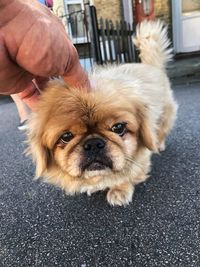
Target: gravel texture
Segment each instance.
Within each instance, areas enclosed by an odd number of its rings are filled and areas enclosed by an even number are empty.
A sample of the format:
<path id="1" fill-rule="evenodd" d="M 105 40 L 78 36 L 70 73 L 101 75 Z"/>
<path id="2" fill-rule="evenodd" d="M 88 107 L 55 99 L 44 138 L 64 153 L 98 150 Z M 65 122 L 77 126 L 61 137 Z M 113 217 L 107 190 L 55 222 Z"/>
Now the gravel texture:
<path id="1" fill-rule="evenodd" d="M 25 149 L 24 134 L 17 130 L 18 118 L 14 104 L 4 99 L 0 99 L 0 267 L 57 267 L 75 266 L 82 267 L 106 266 L 163 267 L 200 267 L 200 169 L 199 165 L 200 159 L 200 84 L 176 86 L 175 91 L 176 98 L 179 104 L 178 120 L 175 128 L 168 139 L 166 151 L 153 157 L 153 166 L 150 179 L 136 188 L 133 201 L 128 207 L 110 207 L 105 200 L 105 192 L 97 193 L 89 197 L 82 195 L 71 197 L 65 195 L 61 190 L 40 181 L 33 181 L 34 167 L 30 159 L 22 153 Z"/>

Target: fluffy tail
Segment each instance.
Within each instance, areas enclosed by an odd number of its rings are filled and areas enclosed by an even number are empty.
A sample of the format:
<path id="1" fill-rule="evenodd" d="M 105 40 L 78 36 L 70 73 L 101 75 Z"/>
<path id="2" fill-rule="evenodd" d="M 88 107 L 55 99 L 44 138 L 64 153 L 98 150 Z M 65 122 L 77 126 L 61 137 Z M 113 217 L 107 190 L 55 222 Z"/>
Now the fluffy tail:
<path id="1" fill-rule="evenodd" d="M 136 30 L 136 36 L 134 40 L 133 40 L 135 45 L 140 51 L 139 57 L 141 58 L 142 63 L 150 64 L 156 66 L 160 68 L 164 68 L 167 62 L 171 60 L 172 58 L 172 49 L 168 48 L 170 44 L 170 42 L 167 36 L 167 27 L 159 20 L 155 21 L 145 21 L 137 25 Z"/>

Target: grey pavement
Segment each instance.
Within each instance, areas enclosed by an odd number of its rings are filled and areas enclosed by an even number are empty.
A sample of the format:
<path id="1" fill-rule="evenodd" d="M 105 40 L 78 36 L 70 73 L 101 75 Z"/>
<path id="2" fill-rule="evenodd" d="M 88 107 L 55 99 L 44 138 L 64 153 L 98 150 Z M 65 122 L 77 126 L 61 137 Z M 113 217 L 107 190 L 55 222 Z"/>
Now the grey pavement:
<path id="1" fill-rule="evenodd" d="M 179 82 L 183 80 L 184 78 L 186 83 L 188 78 L 189 77 L 193 77 L 194 79 L 199 81 L 200 79 L 200 55 L 199 53 L 197 54 L 186 56 L 181 56 L 177 57 L 170 62 L 169 63 L 167 67 L 168 74 L 169 76 L 173 81 L 173 83 L 181 83 Z"/>
<path id="2" fill-rule="evenodd" d="M 82 195 L 71 197 L 66 195 L 59 189 L 47 184 L 33 180 L 34 172 L 34 167 L 30 159 L 23 154 L 25 147 L 24 140 L 25 136 L 17 130 L 18 119 L 14 104 L 5 99 L 0 99 L 0 267 L 55 267 L 76 266 L 83 267 L 104 266 L 165 267 L 200 267 L 200 126 L 200 84 L 194 84 L 180 85 L 174 87 L 176 98 L 179 104 L 178 120 L 175 128 L 168 139 L 166 151 L 153 157 L 153 164 L 151 176 L 147 182 L 137 186 L 132 203 L 126 207 L 110 207 L 105 200 L 105 192 L 96 193 L 89 197 Z"/>

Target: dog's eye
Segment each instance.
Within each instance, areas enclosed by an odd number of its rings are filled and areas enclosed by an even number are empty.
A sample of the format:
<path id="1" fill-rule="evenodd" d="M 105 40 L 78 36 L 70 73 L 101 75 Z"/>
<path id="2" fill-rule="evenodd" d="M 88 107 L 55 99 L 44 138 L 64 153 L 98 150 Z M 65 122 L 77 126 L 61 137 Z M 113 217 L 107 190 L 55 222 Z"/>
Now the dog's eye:
<path id="1" fill-rule="evenodd" d="M 126 131 L 126 123 L 116 123 L 118 124 L 114 124 L 111 129 L 112 131 L 113 132 L 117 134 L 122 137 L 125 133 Z"/>
<path id="2" fill-rule="evenodd" d="M 60 137 L 60 141 L 64 143 L 65 144 L 70 142 L 70 140 L 72 140 L 74 136 L 71 132 L 66 132 Z"/>

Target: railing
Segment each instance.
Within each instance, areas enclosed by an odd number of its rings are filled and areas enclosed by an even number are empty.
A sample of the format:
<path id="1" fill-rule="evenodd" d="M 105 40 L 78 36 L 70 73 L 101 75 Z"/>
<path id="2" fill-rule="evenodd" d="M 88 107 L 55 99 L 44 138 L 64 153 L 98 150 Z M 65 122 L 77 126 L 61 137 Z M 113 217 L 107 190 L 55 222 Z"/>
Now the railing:
<path id="1" fill-rule="evenodd" d="M 66 14 L 60 14 L 60 18 L 63 19 L 69 35 L 76 46 L 79 53 L 80 59 L 84 68 L 87 70 L 91 69 L 93 66 L 93 61 L 97 64 L 118 63 L 133 62 L 138 61 L 137 52 L 134 46 L 132 41 L 135 30 L 135 24 L 131 25 L 124 21 L 119 21 L 113 22 L 112 20 L 102 19 L 104 18 L 97 19 L 96 8 L 93 6 L 89 6 L 87 3 L 84 10 L 76 10 L 73 12 Z"/>
<path id="2" fill-rule="evenodd" d="M 136 57 L 137 57 L 135 49 L 132 40 L 134 31 L 130 24 L 126 22 L 121 22 L 123 21 L 113 23 L 112 20 L 104 20 L 101 18 L 99 22 L 99 30 L 98 28 L 99 33 L 101 52 L 102 59 L 102 63 L 114 63 L 112 62 L 118 63 L 131 62 L 136 61 Z"/>
<path id="3" fill-rule="evenodd" d="M 138 55 L 133 43 L 133 36 L 135 32 L 135 24 L 131 25 L 124 21 L 117 22 L 113 23 L 114 21 L 101 18 L 98 22 L 95 6 L 90 6 L 90 24 L 92 25 L 91 36 L 92 42 L 91 42 L 94 59 L 97 64 L 115 63 L 119 63 L 132 62 L 138 61 Z"/>

